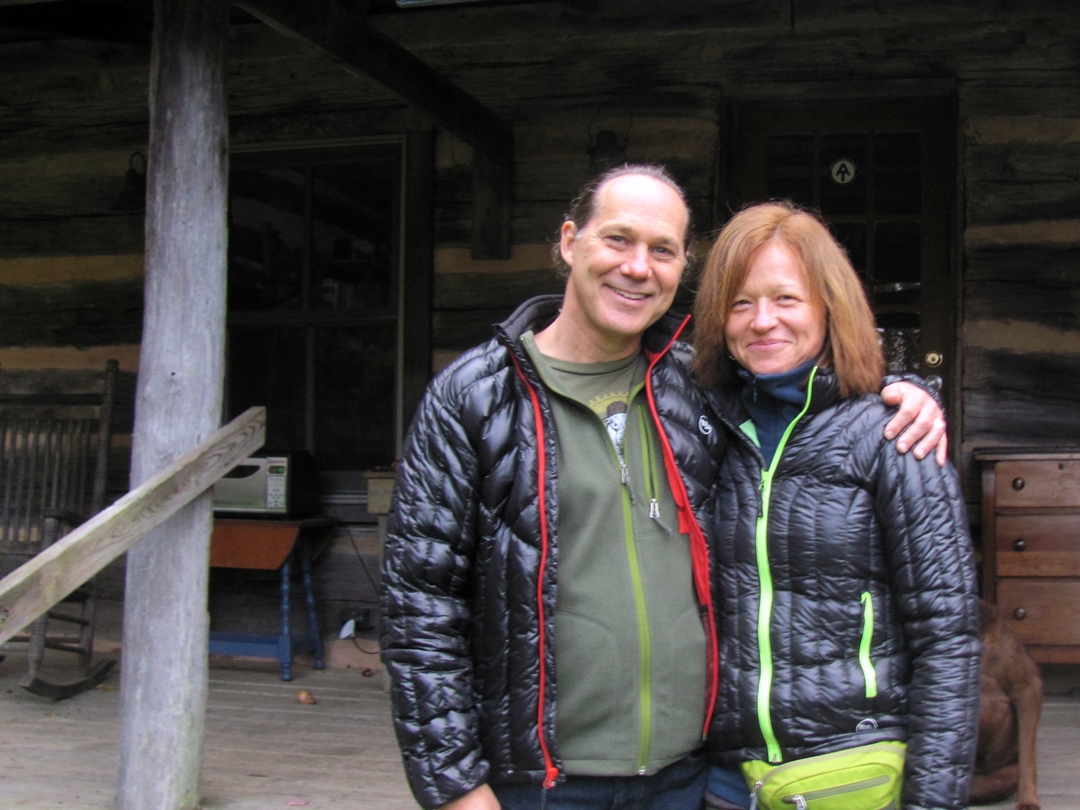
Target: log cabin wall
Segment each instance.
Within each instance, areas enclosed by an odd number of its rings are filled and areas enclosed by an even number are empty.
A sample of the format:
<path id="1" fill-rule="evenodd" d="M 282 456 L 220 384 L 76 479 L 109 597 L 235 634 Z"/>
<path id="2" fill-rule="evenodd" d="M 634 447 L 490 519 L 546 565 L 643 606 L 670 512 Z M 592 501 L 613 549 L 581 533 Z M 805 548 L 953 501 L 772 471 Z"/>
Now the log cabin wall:
<path id="1" fill-rule="evenodd" d="M 702 241 L 726 216 L 731 153 L 726 116 L 730 99 L 948 97 L 955 108 L 956 170 L 951 241 L 956 271 L 961 371 L 950 421 L 970 503 L 980 496 L 969 453 L 977 445 L 1080 441 L 1080 45 L 1080 14 L 1066 4 L 1040 0 L 1002 10 L 1002 4 L 800 0 L 543 3 L 391 10 L 373 0 L 370 22 L 512 124 L 515 138 L 511 258 L 504 260 L 471 259 L 472 149 L 454 136 L 436 130 L 433 370 L 491 334 L 490 327 L 527 296 L 562 289 L 550 269 L 549 248 L 572 195 L 590 174 L 589 137 L 609 128 L 628 141 L 628 160 L 664 162 L 687 188 Z M 134 151 L 146 152 L 148 46 L 62 38 L 0 43 L 0 313 L 0 378 L 13 385 L 77 386 L 110 357 L 119 359 L 126 391 L 133 392 L 141 327 L 142 216 L 112 208 Z M 231 140 L 234 147 L 340 145 L 360 137 L 430 131 L 433 123 L 373 83 L 356 77 L 239 13 L 230 32 L 229 95 Z M 335 627 L 341 611 L 372 596 L 348 535 L 338 536 L 319 573 L 325 625 Z M 130 449 L 130 399 L 116 440 L 122 454 Z M 114 497 L 126 484 L 126 457 L 114 463 Z M 360 544 L 369 565 L 372 548 Z"/>

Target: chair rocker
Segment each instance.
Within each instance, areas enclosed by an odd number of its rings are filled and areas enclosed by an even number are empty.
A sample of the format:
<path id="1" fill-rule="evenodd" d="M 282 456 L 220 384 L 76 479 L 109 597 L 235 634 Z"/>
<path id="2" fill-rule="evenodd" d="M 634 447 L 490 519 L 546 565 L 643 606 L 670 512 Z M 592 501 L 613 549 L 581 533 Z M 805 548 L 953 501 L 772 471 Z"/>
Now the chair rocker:
<path id="1" fill-rule="evenodd" d="M 112 415 L 118 366 L 115 360 L 107 361 L 101 391 L 93 394 L 0 393 L 0 554 L 23 562 L 46 549 L 67 533 L 104 507 L 112 429 Z M 91 579 L 31 624 L 24 635 L 14 637 L 12 643 L 26 644 L 29 671 L 19 684 L 34 694 L 57 700 L 72 696 L 102 683 L 117 661 L 112 659 L 92 663 L 96 603 L 95 582 Z M 43 663 L 48 649 L 76 655 L 78 677 L 61 681 L 51 680 Z"/>

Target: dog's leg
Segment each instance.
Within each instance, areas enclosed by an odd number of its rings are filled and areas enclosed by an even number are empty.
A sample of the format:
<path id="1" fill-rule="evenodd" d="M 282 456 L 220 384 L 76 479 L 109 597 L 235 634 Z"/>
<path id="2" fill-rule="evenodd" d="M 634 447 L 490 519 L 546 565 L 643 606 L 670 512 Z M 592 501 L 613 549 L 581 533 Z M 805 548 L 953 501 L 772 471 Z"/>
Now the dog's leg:
<path id="1" fill-rule="evenodd" d="M 1006 800 L 1016 793 L 1018 781 L 1018 768 L 1017 764 L 1010 764 L 989 773 L 975 773 L 971 780 L 969 803 L 973 805 L 981 805 L 998 803 Z"/>

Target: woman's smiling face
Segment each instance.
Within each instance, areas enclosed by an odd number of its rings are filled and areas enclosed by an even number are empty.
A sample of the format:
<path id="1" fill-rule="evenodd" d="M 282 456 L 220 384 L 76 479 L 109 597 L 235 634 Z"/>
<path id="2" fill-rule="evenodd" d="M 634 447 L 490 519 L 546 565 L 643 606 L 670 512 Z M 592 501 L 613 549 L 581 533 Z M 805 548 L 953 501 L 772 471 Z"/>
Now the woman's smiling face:
<path id="1" fill-rule="evenodd" d="M 826 312 L 823 304 L 812 296 L 804 270 L 795 255 L 779 241 L 773 240 L 766 244 L 756 253 L 728 314 L 724 330 L 728 350 L 739 363 L 755 375 L 783 373 L 819 356 L 823 351 L 826 333 Z"/>

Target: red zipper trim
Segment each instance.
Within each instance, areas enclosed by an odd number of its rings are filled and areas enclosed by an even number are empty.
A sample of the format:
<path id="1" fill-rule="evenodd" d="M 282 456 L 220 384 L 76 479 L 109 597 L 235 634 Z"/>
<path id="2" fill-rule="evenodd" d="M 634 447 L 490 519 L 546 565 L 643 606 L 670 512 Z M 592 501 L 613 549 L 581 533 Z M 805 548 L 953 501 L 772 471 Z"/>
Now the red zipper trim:
<path id="1" fill-rule="evenodd" d="M 709 554 L 708 543 L 692 509 L 687 491 L 677 465 L 672 447 L 659 417 L 652 384 L 652 372 L 659 361 L 670 349 L 690 320 L 690 316 L 686 316 L 665 348 L 656 354 L 646 353 L 650 360 L 646 381 L 647 398 L 663 451 L 665 467 L 678 512 L 680 533 L 689 534 L 694 584 L 699 603 L 706 608 L 709 693 L 703 736 L 707 736 L 718 694 L 719 668 L 719 656 L 709 574 Z"/>
<path id="2" fill-rule="evenodd" d="M 538 480 L 538 503 L 541 537 L 541 555 L 537 586 L 537 599 L 539 630 L 539 680 L 537 721 L 539 742 L 545 762 L 545 772 L 544 789 L 553 788 L 560 773 L 555 766 L 544 735 L 544 713 L 546 690 L 546 665 L 545 661 L 546 639 L 546 626 L 543 596 L 543 585 L 549 550 L 549 531 L 546 512 L 546 448 L 544 427 L 538 394 L 527 378 L 513 351 L 507 349 L 519 375 L 529 392 L 533 408 L 536 431 L 538 462 L 537 476 Z"/>

